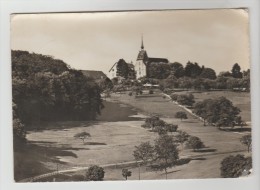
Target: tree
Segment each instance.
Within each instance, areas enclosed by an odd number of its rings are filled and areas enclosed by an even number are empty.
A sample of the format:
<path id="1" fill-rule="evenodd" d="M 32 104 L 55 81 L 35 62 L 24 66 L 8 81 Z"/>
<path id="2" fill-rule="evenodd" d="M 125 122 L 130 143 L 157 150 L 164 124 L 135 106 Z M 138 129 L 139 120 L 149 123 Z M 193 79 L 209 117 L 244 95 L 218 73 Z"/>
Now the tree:
<path id="1" fill-rule="evenodd" d="M 129 68 L 127 64 L 124 59 L 119 59 L 119 61 L 117 63 L 117 76 L 120 76 L 126 79 L 128 78 L 129 70 Z"/>
<path id="2" fill-rule="evenodd" d="M 190 135 L 184 131 L 179 130 L 177 135 L 175 136 L 175 140 L 176 142 L 181 144 L 183 150 L 183 144 L 189 139 Z"/>
<path id="3" fill-rule="evenodd" d="M 194 136 L 190 136 L 186 144 L 188 148 L 194 149 L 192 150 L 195 151 L 197 150 L 205 147 L 204 143 L 203 143 L 199 137 Z"/>
<path id="4" fill-rule="evenodd" d="M 102 181 L 104 177 L 105 173 L 104 169 L 103 168 L 96 165 L 92 165 L 94 166 L 90 166 L 87 171 L 86 174 L 86 180 L 91 181 Z"/>
<path id="5" fill-rule="evenodd" d="M 145 165 L 152 161 L 153 161 L 154 157 L 154 147 L 148 142 L 144 142 L 139 145 L 140 146 L 135 146 L 135 151 L 134 149 L 133 155 L 135 159 L 139 164 L 138 163 L 139 167 L 139 181 L 140 179 L 140 165 Z"/>
<path id="6" fill-rule="evenodd" d="M 132 175 L 132 172 L 127 169 L 122 169 L 122 175 L 126 180 L 128 180 L 126 179 Z"/>
<path id="7" fill-rule="evenodd" d="M 179 95 L 177 98 L 177 102 L 182 105 L 188 106 L 192 106 L 195 102 L 194 100 L 194 96 L 191 94 L 187 95 Z"/>
<path id="8" fill-rule="evenodd" d="M 26 132 L 24 126 L 18 118 L 14 118 L 13 121 L 13 138 L 14 144 L 15 146 L 21 143 L 25 143 L 26 141 Z"/>
<path id="9" fill-rule="evenodd" d="M 183 77 L 185 73 L 184 69 L 182 64 L 177 62 L 173 62 L 175 63 L 170 63 L 171 71 L 172 74 L 177 78 Z"/>
<path id="10" fill-rule="evenodd" d="M 236 78 L 242 78 L 242 74 L 241 69 L 238 63 L 235 63 L 232 68 L 232 71 L 231 72 L 233 77 Z"/>
<path id="11" fill-rule="evenodd" d="M 163 127 L 165 126 L 165 122 L 159 118 L 160 117 L 156 115 L 152 115 L 152 116 L 145 119 L 145 124 L 141 126 L 145 128 L 150 128 L 154 131 L 156 127 Z"/>
<path id="12" fill-rule="evenodd" d="M 204 68 L 201 73 L 200 76 L 201 78 L 205 78 L 215 80 L 216 78 L 216 73 L 213 69 L 209 68 Z"/>
<path id="13" fill-rule="evenodd" d="M 167 132 L 171 132 L 172 134 L 172 132 L 176 132 L 178 128 L 178 125 L 170 124 L 166 124 L 166 128 Z"/>
<path id="14" fill-rule="evenodd" d="M 185 76 L 189 77 L 194 78 L 198 77 L 201 73 L 203 69 L 197 64 L 199 63 L 194 62 L 196 63 L 193 63 L 189 61 L 186 65 L 184 71 L 185 69 Z"/>
<path id="15" fill-rule="evenodd" d="M 252 167 L 252 158 L 250 157 L 244 157 L 244 155 L 241 155 L 239 154 L 235 156 L 232 155 L 225 158 L 221 161 L 221 166 L 220 168 L 221 172 L 221 176 L 225 178 L 235 178 L 241 176 L 242 172 L 245 170 L 250 170 Z"/>
<path id="16" fill-rule="evenodd" d="M 180 112 L 176 112 L 175 116 L 176 118 L 180 118 L 181 120 L 186 119 L 188 118 L 186 113 L 182 111 L 178 111 Z"/>
<path id="17" fill-rule="evenodd" d="M 206 99 L 201 102 L 197 103 L 194 107 L 194 112 L 198 115 L 204 118 L 207 122 L 217 126 L 218 127 L 224 127 L 233 126 L 234 123 L 237 116 L 240 112 L 240 109 L 234 106 L 232 102 L 224 97 L 217 97 L 219 98 L 211 99 Z"/>
<path id="18" fill-rule="evenodd" d="M 160 79 L 165 79 L 170 75 L 171 69 L 169 64 L 165 63 L 160 63 L 150 62 L 147 71 L 147 75 L 149 78 Z"/>
<path id="19" fill-rule="evenodd" d="M 85 132 L 81 132 L 76 134 L 75 133 L 74 137 L 77 138 L 81 139 L 83 141 L 83 145 L 86 138 L 91 136 L 89 133 Z"/>
<path id="20" fill-rule="evenodd" d="M 162 135 L 157 139 L 155 141 L 155 149 L 154 147 L 155 153 L 155 158 L 158 164 L 158 169 L 163 170 L 164 170 L 166 179 L 167 179 L 167 169 L 173 167 L 178 159 L 179 159 L 179 153 L 176 145 L 172 137 L 167 135 Z"/>
<path id="21" fill-rule="evenodd" d="M 247 149 L 249 153 L 252 143 L 252 139 L 251 134 L 247 135 L 244 135 L 240 140 L 240 141 L 243 145 L 247 146 Z"/>

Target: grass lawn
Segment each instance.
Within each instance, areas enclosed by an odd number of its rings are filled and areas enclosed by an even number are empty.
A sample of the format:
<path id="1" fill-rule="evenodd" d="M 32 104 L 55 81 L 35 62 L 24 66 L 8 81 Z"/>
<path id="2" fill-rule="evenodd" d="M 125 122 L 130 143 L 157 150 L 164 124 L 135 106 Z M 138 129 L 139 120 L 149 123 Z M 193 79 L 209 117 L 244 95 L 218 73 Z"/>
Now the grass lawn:
<path id="1" fill-rule="evenodd" d="M 251 120 L 251 100 L 250 93 L 246 92 L 242 92 L 224 91 L 209 91 L 205 92 L 191 91 L 184 91 L 180 92 L 176 92 L 176 94 L 183 94 L 191 92 L 194 95 L 196 103 L 197 102 L 202 101 L 206 99 L 212 99 L 223 96 L 233 102 L 233 104 L 239 108 L 240 108 L 241 112 L 240 114 L 242 117 L 246 122 L 250 122 Z"/>
<path id="2" fill-rule="evenodd" d="M 215 178 L 220 177 L 220 171 L 219 169 L 221 160 L 225 157 L 232 154 L 246 154 L 246 147 L 240 144 L 239 140 L 243 135 L 250 132 L 242 132 L 240 133 L 221 131 L 214 127 L 208 126 L 204 127 L 202 122 L 190 114 L 187 120 L 182 121 L 179 119 L 174 118 L 175 112 L 183 110 L 168 99 L 161 96 L 159 92 L 150 96 L 144 96 L 136 98 L 125 94 L 113 94 L 110 100 L 112 102 L 123 103 L 122 107 L 126 108 L 126 104 L 135 108 L 136 112 L 131 112 L 133 117 L 119 121 L 107 121 L 108 118 L 93 123 L 85 122 L 64 122 L 48 123 L 48 130 L 34 131 L 30 131 L 27 137 L 30 143 L 49 150 L 55 150 L 52 156 L 60 162 L 64 168 L 87 166 L 94 164 L 100 165 L 124 162 L 134 160 L 133 153 L 134 147 L 142 142 L 148 141 L 152 141 L 159 136 L 141 127 L 144 122 L 143 115 L 148 115 L 154 113 L 161 115 L 161 118 L 169 123 L 178 124 L 180 130 L 185 131 L 191 135 L 200 137 L 206 146 L 202 151 L 194 152 L 188 149 L 181 150 L 179 155 L 183 158 L 189 158 L 193 159 L 189 163 L 177 166 L 169 170 L 168 179 L 206 178 Z M 121 174 L 122 167 L 107 167 L 106 170 L 105 180 L 124 180 Z M 166 175 L 161 171 L 152 171 L 143 167 L 141 169 L 141 179 L 164 179 Z M 87 139 L 85 144 L 79 139 L 75 139 L 74 134 L 85 131 L 91 134 L 91 138 Z M 132 165 L 127 167 L 132 171 L 132 175 L 129 180 L 138 179 L 138 168 Z M 46 163 L 43 159 L 42 163 L 47 169 L 52 170 L 56 167 L 55 164 Z M 79 171 L 71 174 L 85 174 L 85 171 Z M 116 111 L 106 107 L 112 112 Z M 54 126 L 62 126 L 60 129 Z M 106 109 L 105 113 L 110 114 Z"/>

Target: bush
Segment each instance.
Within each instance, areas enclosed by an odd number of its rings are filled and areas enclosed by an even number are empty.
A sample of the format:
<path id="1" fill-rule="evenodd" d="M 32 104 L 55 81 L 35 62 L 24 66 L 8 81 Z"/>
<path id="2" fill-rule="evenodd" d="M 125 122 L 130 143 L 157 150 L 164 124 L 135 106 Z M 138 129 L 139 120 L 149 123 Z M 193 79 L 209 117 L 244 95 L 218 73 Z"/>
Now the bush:
<path id="1" fill-rule="evenodd" d="M 149 91 L 149 94 L 154 94 L 154 92 L 151 88 Z"/>
<path id="2" fill-rule="evenodd" d="M 193 151 L 196 151 L 197 150 L 205 147 L 204 143 L 203 143 L 199 137 L 194 136 L 190 136 L 186 144 L 187 147 L 193 149 Z"/>
<path id="3" fill-rule="evenodd" d="M 221 171 L 221 176 L 225 178 L 235 178 L 241 176 L 242 172 L 245 170 L 250 170 L 252 167 L 252 158 L 250 157 L 245 158 L 244 155 L 241 155 L 239 154 L 235 156 L 232 155 L 227 157 L 222 160 L 220 169 Z"/>
<path id="4" fill-rule="evenodd" d="M 104 177 L 105 172 L 103 168 L 96 165 L 92 166 L 90 166 L 87 171 L 86 174 L 86 180 L 91 181 L 102 181 Z"/>
<path id="5" fill-rule="evenodd" d="M 170 124 L 166 124 L 166 128 L 168 132 L 176 132 L 178 128 L 178 125 Z"/>
<path id="6" fill-rule="evenodd" d="M 134 94 L 131 92 L 129 92 L 128 95 L 131 96 Z"/>
<path id="7" fill-rule="evenodd" d="M 170 96 L 173 101 L 177 101 L 178 97 L 178 95 L 173 93 L 173 94 L 170 95 Z"/>
<path id="8" fill-rule="evenodd" d="M 178 111 L 180 112 L 176 112 L 175 116 L 176 118 L 180 118 L 182 120 L 183 119 L 187 119 L 188 118 L 186 113 L 182 111 Z"/>

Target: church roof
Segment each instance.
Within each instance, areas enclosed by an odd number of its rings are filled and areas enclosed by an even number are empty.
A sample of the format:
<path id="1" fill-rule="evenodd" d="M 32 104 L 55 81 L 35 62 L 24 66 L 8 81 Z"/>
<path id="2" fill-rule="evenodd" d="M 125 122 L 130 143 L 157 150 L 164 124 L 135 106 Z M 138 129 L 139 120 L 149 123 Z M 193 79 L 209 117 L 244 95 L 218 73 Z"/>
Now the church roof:
<path id="1" fill-rule="evenodd" d="M 158 62 L 169 63 L 168 59 L 164 58 L 153 58 L 149 57 L 148 60 L 149 63 L 154 62 Z"/>
<path id="2" fill-rule="evenodd" d="M 142 49 L 142 50 L 139 51 L 137 58 L 137 60 L 147 60 L 148 56 L 146 51 Z"/>

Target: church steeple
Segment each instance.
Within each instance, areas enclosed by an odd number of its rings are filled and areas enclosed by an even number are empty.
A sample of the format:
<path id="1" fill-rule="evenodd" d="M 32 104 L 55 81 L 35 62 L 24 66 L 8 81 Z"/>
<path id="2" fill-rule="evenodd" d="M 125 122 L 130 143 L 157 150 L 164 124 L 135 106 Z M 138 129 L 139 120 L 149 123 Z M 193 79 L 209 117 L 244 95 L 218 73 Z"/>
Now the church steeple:
<path id="1" fill-rule="evenodd" d="M 143 36 L 142 34 L 141 41 L 141 48 L 143 51 L 144 47 L 143 40 Z"/>

